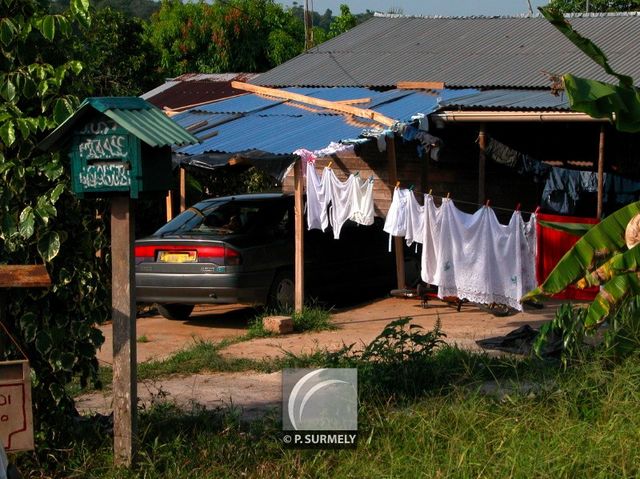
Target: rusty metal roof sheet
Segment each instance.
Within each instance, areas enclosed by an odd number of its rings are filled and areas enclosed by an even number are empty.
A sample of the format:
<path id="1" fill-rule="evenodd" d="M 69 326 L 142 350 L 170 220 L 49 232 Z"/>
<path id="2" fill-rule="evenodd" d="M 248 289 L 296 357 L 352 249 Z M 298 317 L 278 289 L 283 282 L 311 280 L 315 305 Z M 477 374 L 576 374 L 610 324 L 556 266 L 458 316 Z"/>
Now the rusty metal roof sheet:
<path id="1" fill-rule="evenodd" d="M 166 81 L 164 84 L 140 96 L 160 108 L 174 109 L 204 103 L 244 93 L 231 87 L 231 81 L 248 81 L 255 78 L 258 74 L 242 73 L 204 74 L 189 73 Z"/>

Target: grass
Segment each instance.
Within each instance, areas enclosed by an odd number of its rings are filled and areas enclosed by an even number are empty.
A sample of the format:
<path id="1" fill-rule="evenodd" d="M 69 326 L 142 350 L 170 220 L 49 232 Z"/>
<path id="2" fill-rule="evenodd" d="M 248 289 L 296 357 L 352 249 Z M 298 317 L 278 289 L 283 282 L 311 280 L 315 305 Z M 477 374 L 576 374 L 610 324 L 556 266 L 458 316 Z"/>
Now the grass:
<path id="1" fill-rule="evenodd" d="M 337 328 L 331 321 L 331 311 L 321 307 L 316 304 L 312 304 L 306 306 L 302 312 L 278 311 L 268 310 L 257 316 L 250 322 L 246 339 L 274 336 L 274 334 L 265 330 L 263 324 L 263 319 L 268 316 L 278 316 L 280 315 L 291 316 L 293 322 L 294 332 L 300 333 L 305 332 L 316 332 L 324 330 L 332 330 Z"/>
<path id="2" fill-rule="evenodd" d="M 296 356 L 285 354 L 285 357 L 265 360 L 226 358 L 220 355 L 221 350 L 233 344 L 257 338 L 274 336 L 263 329 L 262 320 L 265 316 L 288 314 L 281 311 L 265 311 L 250 321 L 247 333 L 238 337 L 225 339 L 216 343 L 210 341 L 196 340 L 190 345 L 177 352 L 167 359 L 143 362 L 138 365 L 138 380 L 159 379 L 166 376 L 184 374 L 194 374 L 206 371 L 213 372 L 232 372 L 247 371 L 272 372 L 280 370 L 284 367 L 310 367 L 323 363 L 322 351 L 315 354 Z M 331 312 L 312 303 L 301 313 L 292 314 L 295 333 L 336 329 L 331 322 Z M 110 366 L 101 366 L 99 372 L 99 383 L 109 390 L 113 374 Z M 67 385 L 67 391 L 73 397 L 95 389 L 91 386 L 83 389 L 77 381 Z M 145 343 L 150 341 L 145 334 L 137 338 L 137 343 Z"/>
<path id="3" fill-rule="evenodd" d="M 640 353 L 613 360 L 609 354 L 589 354 L 563 368 L 559 361 L 489 357 L 441 344 L 438 328 L 428 332 L 409 327 L 406 318 L 391 323 L 371 344 L 359 351 L 348 347 L 338 352 L 322 352 L 302 357 L 290 355 L 273 362 L 253 362 L 220 359 L 219 346 L 200 342 L 179 357 L 143 369 L 143 375 L 170 374 L 174 371 L 206 367 L 276 370 L 286 366 L 357 367 L 359 379 L 359 444 L 357 450 L 289 450 L 278 441 L 281 427 L 277 414 L 249 423 L 241 421 L 237 410 L 206 411 L 196 405 L 187 412 L 164 401 L 140 413 L 140 460 L 131 472 L 112 468 L 111 438 L 104 430 L 86 436 L 67 450 L 19 456 L 22 471 L 45 471 L 40 477 L 134 478 L 287 477 L 315 478 L 380 477 L 392 478 L 497 477 L 636 477 L 640 475 L 640 406 Z"/>
<path id="4" fill-rule="evenodd" d="M 432 366 L 415 379 L 429 386 L 416 396 L 395 397 L 379 387 L 374 376 L 366 376 L 361 386 L 360 431 L 359 446 L 355 451 L 303 450 L 286 450 L 277 439 L 281 426 L 276 416 L 249 423 L 240 422 L 237 411 L 205 411 L 198 408 L 185 412 L 169 404 L 161 404 L 141 414 L 140 428 L 141 448 L 138 465 L 133 471 L 116 470 L 111 465 L 111 443 L 108 436 L 99 435 L 55 455 L 57 464 L 40 463 L 27 453 L 20 458 L 23 471 L 45 467 L 51 477 L 123 478 L 298 477 L 320 478 L 365 477 L 604 477 L 633 477 L 640 474 L 640 451 L 636 446 L 640 438 L 640 357 L 634 356 L 616 364 L 596 358 L 573 366 L 565 372 L 554 363 L 495 359 L 444 346 L 431 357 Z M 483 394 L 480 387 L 488 382 L 508 386 L 494 394 Z M 521 388 L 532 382 L 540 385 L 537 389 Z M 433 376 L 433 371 L 444 371 L 440 376 Z"/>

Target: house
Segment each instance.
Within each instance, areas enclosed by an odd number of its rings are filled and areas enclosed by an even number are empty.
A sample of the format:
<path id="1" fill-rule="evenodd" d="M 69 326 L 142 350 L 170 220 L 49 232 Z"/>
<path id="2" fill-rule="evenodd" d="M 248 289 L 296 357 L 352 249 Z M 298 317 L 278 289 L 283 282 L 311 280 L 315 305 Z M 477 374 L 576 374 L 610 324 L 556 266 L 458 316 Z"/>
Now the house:
<path id="1" fill-rule="evenodd" d="M 637 135 L 619 133 L 607 122 L 572 111 L 556 80 L 558 75 L 568 73 L 614 83 L 616 79 L 608 75 L 542 17 L 514 17 L 433 18 L 379 15 L 251 80 L 249 85 L 231 84 L 250 94 L 193 108 L 173 118 L 202 139 L 202 144 L 177 151 L 184 166 L 218 165 L 251 160 L 251 155 L 288 157 L 293 163 L 297 149 L 321 150 L 332 141 L 356 140 L 354 149 L 317 159 L 317 168 L 330 164 L 344 177 L 357 171 L 375 179 L 375 211 L 385 216 L 395 185 L 414 186 L 416 192 L 432 191 L 436 196 L 450 195 L 462 209 L 472 211 L 489 199 L 494 207 L 513 210 L 518 205 L 527 212 L 550 203 L 543 183 L 493 160 L 487 147 L 497 142 L 515 153 L 550 166 L 598 173 L 597 191 L 585 194 L 569 213 L 593 217 L 616 208 L 616 190 L 605 191 L 604 172 L 625 182 L 626 194 L 637 198 L 635 178 L 640 178 Z M 577 30 L 600 46 L 616 70 L 640 80 L 640 57 L 636 40 L 640 33 L 640 17 L 637 13 L 576 15 L 567 18 Z M 285 174 L 284 190 L 293 190 L 293 174 Z M 386 120 L 377 121 L 374 115 L 382 115 Z M 391 130 L 393 141 L 385 139 Z"/>
<path id="2" fill-rule="evenodd" d="M 480 203 L 489 198 L 494 205 L 512 207 L 519 203 L 529 211 L 541 203 L 542 185 L 494 163 L 479 158 L 478 137 L 480 133 L 550 165 L 596 171 L 602 155 L 605 170 L 633 178 L 640 175 L 637 167 L 637 136 L 618 133 L 610 125 L 571 111 L 566 97 L 555 89 L 550 77 L 567 72 L 604 81 L 615 81 L 541 17 L 426 18 L 379 15 L 347 32 L 309 50 L 291 60 L 250 80 L 252 85 L 279 89 L 380 112 L 395 120 L 425 129 L 442 141 L 438 162 L 428 155 L 419 155 L 416 141 L 397 139 L 397 179 L 404 184 L 441 195 L 448 193 L 459 200 Z M 251 149 L 277 155 L 292 154 L 297 148 L 320 149 L 331 142 L 358 137 L 362 130 L 385 126 L 345 113 L 280 98 L 250 94 L 190 109 L 176 121 L 188 128 L 208 119 L 197 127 L 197 136 L 206 137 L 200 146 L 179 150 L 181 158 L 194 160 L 194 155 L 233 154 Z M 593 14 L 568 18 L 577 30 L 594 41 L 604 50 L 615 69 L 640 79 L 640 61 L 634 40 L 640 33 L 640 16 L 633 14 Z M 378 151 L 373 140 L 357 146 L 356 152 L 336 165 L 345 172 L 362 171 L 381 179 L 375 209 L 383 216 L 391 196 L 386 153 Z M 597 198 L 590 198 L 573 213 L 596 216 Z M 605 138 L 603 156 L 600 152 L 601 136 Z M 415 115 L 429 117 L 419 123 Z M 284 187 L 290 190 L 290 175 Z"/>

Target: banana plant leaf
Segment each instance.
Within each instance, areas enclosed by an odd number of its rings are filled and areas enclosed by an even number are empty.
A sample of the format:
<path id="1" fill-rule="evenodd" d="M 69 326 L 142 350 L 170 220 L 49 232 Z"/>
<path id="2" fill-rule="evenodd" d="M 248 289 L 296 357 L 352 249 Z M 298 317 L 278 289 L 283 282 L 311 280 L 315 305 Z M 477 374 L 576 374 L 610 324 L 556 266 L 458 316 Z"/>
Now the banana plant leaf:
<path id="1" fill-rule="evenodd" d="M 628 205 L 615 212 L 593 227 L 566 253 L 542 284 L 522 297 L 521 302 L 558 293 L 585 276 L 585 274 L 593 269 L 613 255 L 626 249 L 624 234 L 626 227 L 630 219 L 640 212 L 640 201 Z"/>
<path id="2" fill-rule="evenodd" d="M 539 9 L 543 16 L 568 39 L 595 62 L 603 68 L 608 74 L 617 77 L 621 86 L 632 88 L 634 83 L 632 77 L 615 72 L 608 62 L 608 59 L 602 50 L 597 45 L 574 30 L 570 23 L 566 20 L 562 11 L 555 7 L 539 7 Z"/>
<path id="3" fill-rule="evenodd" d="M 640 279 L 637 272 L 632 272 L 613 277 L 603 288 L 596 297 L 589 307 L 585 321 L 585 328 L 595 328 L 605 320 L 609 315 L 617 310 L 617 306 L 628 296 L 632 294 L 636 295 L 640 294 Z"/>
<path id="4" fill-rule="evenodd" d="M 574 223 L 564 223 L 548 221 L 541 220 L 537 222 L 542 226 L 550 228 L 555 230 L 564 232 L 576 236 L 583 236 L 594 224 Z"/>
<path id="5" fill-rule="evenodd" d="M 566 73 L 563 78 L 566 91 L 569 98 L 571 108 L 575 111 L 583 112 L 594 118 L 608 118 L 613 122 L 618 130 L 631 133 L 640 131 L 640 97 L 636 88 L 619 86 L 594 80 L 577 77 Z"/>
<path id="6" fill-rule="evenodd" d="M 580 280 L 575 284 L 579 288 L 584 288 L 603 284 L 610 280 L 615 276 L 624 273 L 640 271 L 640 248 L 633 248 L 616 255 Z"/>
<path id="7" fill-rule="evenodd" d="M 544 7 L 539 9 L 545 18 L 553 25 L 568 39 L 608 73 L 618 79 L 620 85 L 616 85 L 574 76 L 570 74 L 563 75 L 564 86 L 570 101 L 571 108 L 575 111 L 583 112 L 595 118 L 607 118 L 614 122 L 618 130 L 628 132 L 640 132 L 640 97 L 633 81 L 632 77 L 618 73 L 612 69 L 604 52 L 590 40 L 580 35 L 564 17 L 561 11 L 552 7 Z"/>

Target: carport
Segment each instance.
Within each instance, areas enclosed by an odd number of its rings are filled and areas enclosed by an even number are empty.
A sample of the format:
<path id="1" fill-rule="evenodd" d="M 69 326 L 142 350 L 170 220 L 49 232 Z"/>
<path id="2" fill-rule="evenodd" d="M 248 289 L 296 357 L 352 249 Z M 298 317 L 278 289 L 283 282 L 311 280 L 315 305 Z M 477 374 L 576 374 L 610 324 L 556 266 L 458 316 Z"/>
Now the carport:
<path id="1" fill-rule="evenodd" d="M 435 109 L 443 98 L 452 99 L 476 90 L 445 90 L 442 84 L 411 84 L 411 89 L 399 88 L 384 92 L 361 88 L 305 88 L 273 89 L 234 82 L 234 88 L 246 90 L 248 94 L 199 106 L 171 118 L 200 139 L 201 144 L 179 149 L 174 154 L 174 161 L 180 168 L 181 211 L 186 207 L 186 171 L 191 169 L 210 170 L 224 166 L 249 165 L 267 172 L 279 183 L 295 193 L 295 310 L 302 310 L 304 294 L 304 244 L 303 239 L 304 219 L 302 159 L 294 153 L 301 148 L 314 152 L 324 165 L 332 161 L 343 175 L 362 170 L 362 176 L 373 176 L 376 186 L 374 193 L 375 214 L 385 218 L 396 183 L 415 184 L 420 175 L 421 163 L 415 151 L 415 142 L 397 147 L 394 132 L 409 124 L 418 126 L 420 119 Z M 401 238 L 395 238 L 396 267 L 398 286 L 404 288 L 404 260 Z M 332 153 L 325 148 L 336 141 L 356 146 L 361 153 L 343 156 L 338 152 Z M 399 148 L 401 152 L 401 161 L 396 156 Z"/>

